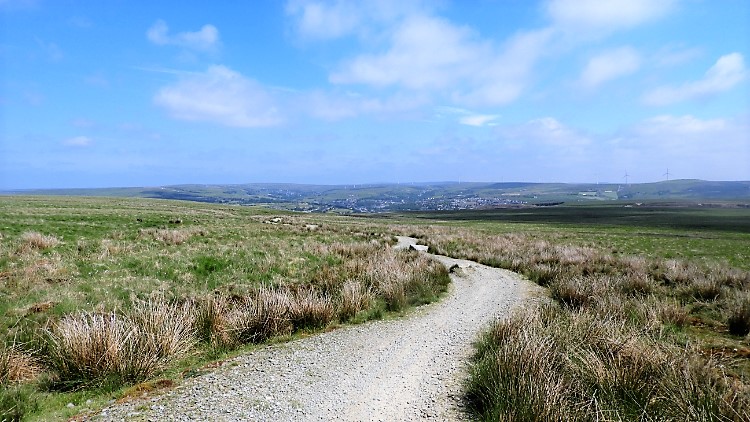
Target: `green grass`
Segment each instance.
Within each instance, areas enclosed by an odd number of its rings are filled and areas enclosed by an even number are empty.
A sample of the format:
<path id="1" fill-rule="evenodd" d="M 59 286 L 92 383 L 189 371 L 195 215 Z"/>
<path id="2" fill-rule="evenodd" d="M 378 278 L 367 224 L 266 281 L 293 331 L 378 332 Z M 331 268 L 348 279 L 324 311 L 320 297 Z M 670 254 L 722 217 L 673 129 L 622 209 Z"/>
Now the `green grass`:
<path id="1" fill-rule="evenodd" d="M 4 380 L 0 397 L 4 412 L 0 418 L 64 419 L 80 411 L 79 401 L 93 400 L 91 407 L 122 394 L 129 384 L 148 382 L 182 364 L 186 354 L 197 366 L 250 344 L 288 337 L 296 331 L 311 332 L 344 321 L 361 322 L 437 299 L 449 281 L 447 271 L 439 264 L 413 252 L 391 250 L 392 237 L 385 225 L 332 216 L 292 214 L 257 208 L 145 199 L 53 197 L 15 197 L 0 200 L 0 346 L 5 345 L 40 363 L 33 381 Z M 180 329 L 160 331 L 166 325 L 162 310 L 175 317 L 183 305 L 189 308 Z M 100 359 L 102 354 L 109 356 L 114 349 L 118 364 Z"/>
<path id="2" fill-rule="evenodd" d="M 434 224 L 475 229 L 488 234 L 522 233 L 555 242 L 589 246 L 615 254 L 636 255 L 655 258 L 675 258 L 701 261 L 705 263 L 720 263 L 750 271 L 750 208 L 719 208 L 678 206 L 674 205 L 627 206 L 619 203 L 610 205 L 591 205 L 488 210 L 418 213 L 408 213 L 403 216 Z"/>

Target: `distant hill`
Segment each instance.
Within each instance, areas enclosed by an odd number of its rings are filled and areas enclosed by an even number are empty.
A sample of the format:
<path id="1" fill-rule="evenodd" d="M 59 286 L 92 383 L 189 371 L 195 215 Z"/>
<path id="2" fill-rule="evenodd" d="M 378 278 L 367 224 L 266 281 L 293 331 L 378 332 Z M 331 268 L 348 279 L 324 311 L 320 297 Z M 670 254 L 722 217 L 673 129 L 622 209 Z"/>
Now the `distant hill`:
<path id="1" fill-rule="evenodd" d="M 68 189 L 12 191 L 4 194 L 137 197 L 246 205 L 264 205 L 283 209 L 312 212 L 382 212 L 416 210 L 480 209 L 487 208 L 537 206 L 605 201 L 620 201 L 641 202 L 650 201 L 684 203 L 691 202 L 695 203 L 711 201 L 719 203 L 735 202 L 742 205 L 750 203 L 750 181 L 725 181 L 674 180 L 653 183 L 633 184 L 579 184 L 511 182 L 507 183 L 445 182 L 406 184 L 326 185 L 290 184 L 268 183 L 228 185 L 182 185 L 136 188 Z"/>

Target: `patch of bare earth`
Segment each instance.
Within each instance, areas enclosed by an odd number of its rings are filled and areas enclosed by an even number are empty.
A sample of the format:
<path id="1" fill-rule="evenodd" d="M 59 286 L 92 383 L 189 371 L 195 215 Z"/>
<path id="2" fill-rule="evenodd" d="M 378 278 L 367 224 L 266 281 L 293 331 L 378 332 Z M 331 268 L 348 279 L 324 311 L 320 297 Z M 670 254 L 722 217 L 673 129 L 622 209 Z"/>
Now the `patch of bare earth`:
<path id="1" fill-rule="evenodd" d="M 391 421 L 428 419 L 445 420 L 468 420 L 461 403 L 461 383 L 472 342 L 493 319 L 504 317 L 515 307 L 534 297 L 539 288 L 512 272 L 492 268 L 469 261 L 434 256 L 449 268 L 456 265 L 450 290 L 441 301 L 421 307 L 400 318 L 347 327 L 298 340 L 266 347 L 236 358 L 210 373 L 187 380 L 177 387 L 156 396 L 111 406 L 96 417 L 105 420 L 290 420 Z M 400 238 L 399 247 L 408 247 L 415 239 Z"/>

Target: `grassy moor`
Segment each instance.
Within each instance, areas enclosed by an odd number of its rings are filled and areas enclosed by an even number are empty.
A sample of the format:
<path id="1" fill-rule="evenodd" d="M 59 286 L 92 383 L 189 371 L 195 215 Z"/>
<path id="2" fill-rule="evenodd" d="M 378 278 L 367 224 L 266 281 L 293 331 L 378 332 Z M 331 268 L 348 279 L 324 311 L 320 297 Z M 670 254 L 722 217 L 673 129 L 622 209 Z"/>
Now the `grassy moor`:
<path id="1" fill-rule="evenodd" d="M 417 237 L 435 253 L 514 270 L 548 289 L 536 304 L 492 325 L 476 343 L 463 398 L 476 418 L 484 420 L 746 420 L 750 412 L 750 225 L 750 209 L 621 204 L 387 214 L 359 218 L 326 214 L 288 213 L 262 208 L 135 198 L 28 197 L 12 196 L 0 201 L 0 382 L 1 420 L 60 420 L 94 411 L 111 402 L 172 386 L 258 344 L 305 336 L 312 332 L 383 317 L 438 299 L 449 283 L 448 270 L 422 253 L 394 250 L 395 234 Z"/>
<path id="2" fill-rule="evenodd" d="M 559 207 L 541 210 L 505 210 L 423 214 L 418 216 L 438 224 L 415 226 L 412 232 L 437 252 L 519 272 L 548 289 L 551 300 L 495 324 L 477 343 L 465 397 L 480 420 L 746 420 L 750 414 L 750 295 L 748 211 L 665 207 L 635 208 L 621 204 L 617 207 Z"/>
<path id="3" fill-rule="evenodd" d="M 349 321 L 360 322 L 435 300 L 449 284 L 447 269 L 417 252 L 391 250 L 393 238 L 382 229 L 359 221 L 307 215 L 273 214 L 266 210 L 144 199 L 9 197 L 0 202 L 0 333 L 1 419 L 65 418 L 124 394 L 126 387 L 190 374 L 208 362 L 240 348 Z"/>

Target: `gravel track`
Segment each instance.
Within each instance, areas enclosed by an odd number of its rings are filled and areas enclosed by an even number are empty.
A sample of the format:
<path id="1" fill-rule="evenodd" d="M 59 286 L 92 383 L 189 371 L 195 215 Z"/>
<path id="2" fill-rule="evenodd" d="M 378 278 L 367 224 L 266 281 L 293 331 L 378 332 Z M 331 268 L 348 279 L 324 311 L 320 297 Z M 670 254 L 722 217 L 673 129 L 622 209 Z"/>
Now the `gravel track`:
<path id="1" fill-rule="evenodd" d="M 101 420 L 161 421 L 213 420 L 218 421 L 256 420 L 265 421 L 338 421 L 467 420 L 461 404 L 461 385 L 472 342 L 493 319 L 504 317 L 513 308 L 532 298 L 539 287 L 509 271 L 492 268 L 469 261 L 432 255 L 448 267 L 457 265 L 448 294 L 439 302 L 417 308 L 405 317 L 345 327 L 306 338 L 260 348 L 231 360 L 210 373 L 186 380 L 177 387 L 161 394 L 107 407 L 94 419 Z M 415 239 L 400 237 L 398 247 L 402 248 L 414 243 Z"/>

